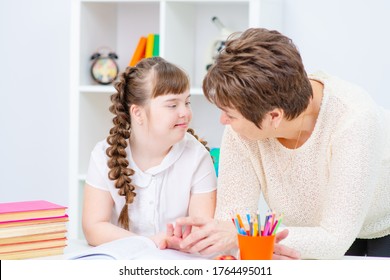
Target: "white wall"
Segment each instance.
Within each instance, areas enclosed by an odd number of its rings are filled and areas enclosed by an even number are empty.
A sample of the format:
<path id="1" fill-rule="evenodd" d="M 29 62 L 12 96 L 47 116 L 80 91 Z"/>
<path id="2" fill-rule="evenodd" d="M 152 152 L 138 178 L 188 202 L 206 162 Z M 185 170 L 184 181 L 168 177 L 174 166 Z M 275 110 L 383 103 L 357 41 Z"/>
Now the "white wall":
<path id="1" fill-rule="evenodd" d="M 69 76 L 70 0 L 17 0 L 0 0 L 0 55 L 1 59 L 0 76 L 0 96 L 1 100 L 0 121 L 0 202 L 39 199 L 44 199 L 66 205 L 68 201 L 67 182 L 68 168 L 68 107 Z"/>
<path id="2" fill-rule="evenodd" d="M 68 203 L 68 118 L 69 64 L 70 0 L 18 0 L 0 0 L 0 51 L 2 64 L 0 70 L 0 95 L 1 99 L 0 122 L 0 202 L 33 199 L 45 199 L 62 204 Z M 388 14 L 390 10 L 390 0 L 284 0 L 284 33 L 292 38 L 301 51 L 304 61 L 309 72 L 322 69 L 364 86 L 378 102 L 390 109 L 390 99 L 386 83 L 389 75 L 390 57 L 390 18 Z"/>
<path id="3" fill-rule="evenodd" d="M 390 91 L 387 85 L 390 75 L 390 1 L 386 0 L 284 0 L 284 33 L 292 39 L 300 50 L 308 72 L 322 70 L 361 85 L 371 94 L 376 101 L 386 108 L 390 109 Z"/>

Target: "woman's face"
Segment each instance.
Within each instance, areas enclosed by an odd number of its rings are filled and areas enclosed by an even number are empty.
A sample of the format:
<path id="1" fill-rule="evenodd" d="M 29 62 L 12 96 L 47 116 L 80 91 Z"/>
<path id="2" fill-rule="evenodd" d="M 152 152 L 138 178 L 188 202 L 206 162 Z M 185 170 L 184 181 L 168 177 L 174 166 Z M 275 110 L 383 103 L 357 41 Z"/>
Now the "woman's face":
<path id="1" fill-rule="evenodd" d="M 259 140 L 267 138 L 270 134 L 268 133 L 269 127 L 265 125 L 265 122 L 263 122 L 262 129 L 260 129 L 252 122 L 243 117 L 237 110 L 228 108 L 230 109 L 225 109 L 221 111 L 220 122 L 224 125 L 230 125 L 234 131 L 240 135 L 240 136 L 250 140 Z"/>

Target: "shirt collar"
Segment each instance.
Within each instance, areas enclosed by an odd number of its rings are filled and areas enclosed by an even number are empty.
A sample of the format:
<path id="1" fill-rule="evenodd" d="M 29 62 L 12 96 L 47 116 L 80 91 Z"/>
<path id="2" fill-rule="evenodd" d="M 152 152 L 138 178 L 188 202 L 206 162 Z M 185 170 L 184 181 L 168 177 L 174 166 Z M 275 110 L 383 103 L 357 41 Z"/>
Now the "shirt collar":
<path id="1" fill-rule="evenodd" d="M 132 155 L 129 145 L 126 150 L 130 164 L 129 165 L 135 172 L 132 178 L 132 182 L 139 187 L 143 188 L 148 187 L 151 183 L 153 177 L 166 170 L 174 164 L 180 157 L 184 151 L 186 144 L 188 140 L 187 132 L 184 138 L 179 142 L 173 145 L 168 153 L 159 165 L 150 168 L 145 171 L 140 170 L 134 161 Z"/>

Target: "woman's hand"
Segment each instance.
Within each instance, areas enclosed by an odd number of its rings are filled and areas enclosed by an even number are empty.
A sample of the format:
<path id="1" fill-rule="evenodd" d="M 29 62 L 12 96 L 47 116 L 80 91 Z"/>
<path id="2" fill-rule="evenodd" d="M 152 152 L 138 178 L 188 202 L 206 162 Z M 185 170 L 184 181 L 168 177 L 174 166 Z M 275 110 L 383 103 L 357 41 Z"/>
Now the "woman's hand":
<path id="1" fill-rule="evenodd" d="M 199 252 L 200 254 L 207 255 L 217 253 L 229 250 L 237 247 L 237 240 L 235 228 L 231 221 L 219 221 L 211 218 L 195 217 L 184 217 L 176 220 L 176 226 L 185 227 L 185 233 L 182 237 L 183 240 L 180 243 L 180 249 L 192 253 Z M 196 227 L 198 228 L 192 232 L 192 227 Z"/>
<path id="2" fill-rule="evenodd" d="M 284 230 L 276 234 L 275 241 L 273 259 L 276 260 L 295 260 L 300 259 L 300 255 L 299 252 L 293 249 L 278 243 L 284 239 L 288 236 L 288 229 L 284 229 Z"/>

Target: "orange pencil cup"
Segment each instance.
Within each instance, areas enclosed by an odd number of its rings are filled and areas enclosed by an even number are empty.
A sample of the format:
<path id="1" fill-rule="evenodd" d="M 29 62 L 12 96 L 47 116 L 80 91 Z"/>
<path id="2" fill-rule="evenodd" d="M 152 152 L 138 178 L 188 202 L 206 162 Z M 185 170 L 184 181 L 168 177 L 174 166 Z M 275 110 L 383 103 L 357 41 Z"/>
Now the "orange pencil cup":
<path id="1" fill-rule="evenodd" d="M 275 240 L 275 235 L 265 236 L 250 236 L 238 234 L 238 239 L 240 254 L 240 260 L 271 260 L 273 255 L 274 246 Z"/>

